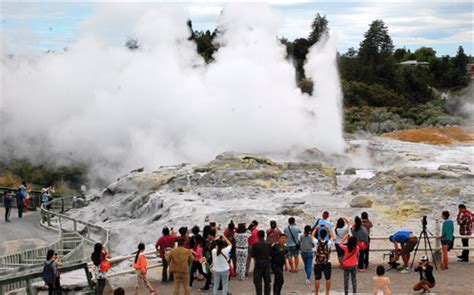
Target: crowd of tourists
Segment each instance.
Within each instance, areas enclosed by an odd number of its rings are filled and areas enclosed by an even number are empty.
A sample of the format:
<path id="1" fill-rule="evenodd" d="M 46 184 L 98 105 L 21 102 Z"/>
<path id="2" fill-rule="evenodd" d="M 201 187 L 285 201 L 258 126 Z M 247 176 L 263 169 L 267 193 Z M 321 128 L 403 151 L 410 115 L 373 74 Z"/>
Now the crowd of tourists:
<path id="1" fill-rule="evenodd" d="M 271 221 L 266 231 L 260 228 L 258 221 L 254 220 L 250 224 L 230 222 L 225 229 L 221 229 L 212 222 L 202 228 L 194 225 L 190 230 L 186 227 L 179 228 L 177 232 L 171 228 L 165 227 L 155 246 L 157 254 L 162 260 L 162 284 L 174 281 L 174 294 L 179 294 L 181 287 L 185 294 L 190 294 L 190 289 L 200 289 L 198 291 L 229 294 L 229 279 L 244 280 L 249 277 L 250 267 L 253 263 L 253 282 L 256 294 L 270 295 L 272 288 L 275 295 L 282 294 L 286 273 L 299 273 L 300 255 L 304 266 L 305 284 L 310 284 L 313 280 L 315 293 L 319 292 L 324 277 L 325 294 L 330 294 L 332 275 L 331 253 L 335 250 L 339 266 L 343 271 L 344 293 L 348 295 L 350 283 L 352 293 L 357 293 L 357 275 L 366 271 L 369 265 L 370 233 L 373 226 L 366 211 L 354 218 L 352 224 L 348 218 L 340 217 L 334 225 L 329 221 L 329 212 L 325 212 L 311 225 L 299 226 L 293 217 L 289 218 L 287 225 L 279 227 L 276 221 Z M 388 240 L 394 245 L 389 263 L 392 267 L 397 264 L 401 256 L 403 264 L 399 268 L 401 273 L 410 272 L 409 262 L 411 254 L 420 240 L 410 230 L 399 230 L 391 235 Z M 143 283 L 151 294 L 158 290 L 150 284 L 147 269 L 147 259 L 145 255 L 145 245 L 140 242 L 132 265 L 136 272 L 135 294 L 139 294 Z M 413 290 L 428 292 L 436 286 L 433 269 L 427 256 L 422 255 L 413 270 L 419 274 L 419 279 L 413 286 Z M 96 244 L 91 258 L 96 268 L 95 276 L 98 280 L 97 294 L 102 294 L 107 272 L 111 265 L 107 263 L 108 253 L 101 244 Z M 448 269 L 447 251 L 453 246 L 454 236 L 454 221 L 450 219 L 449 212 L 444 211 L 441 216 L 443 220 L 442 229 L 442 270 Z M 385 273 L 387 268 L 378 264 L 373 280 L 374 294 L 390 294 L 390 280 Z M 460 227 L 460 235 L 472 235 L 472 213 L 461 203 L 456 219 Z M 463 250 L 458 261 L 467 262 L 469 257 L 469 250 Z M 196 287 L 196 280 L 199 276 L 204 282 L 200 288 Z M 467 247 L 469 239 L 462 239 L 462 244 Z"/>

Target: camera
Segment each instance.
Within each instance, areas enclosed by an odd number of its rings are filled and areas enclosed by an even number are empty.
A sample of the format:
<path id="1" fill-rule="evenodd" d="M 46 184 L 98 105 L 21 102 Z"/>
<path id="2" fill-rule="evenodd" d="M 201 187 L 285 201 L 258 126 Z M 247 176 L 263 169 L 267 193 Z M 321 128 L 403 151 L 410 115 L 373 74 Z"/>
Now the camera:
<path id="1" fill-rule="evenodd" d="M 422 224 L 423 228 L 426 228 L 427 224 L 427 216 L 425 216 L 427 215 L 423 216 L 422 220 Z"/>

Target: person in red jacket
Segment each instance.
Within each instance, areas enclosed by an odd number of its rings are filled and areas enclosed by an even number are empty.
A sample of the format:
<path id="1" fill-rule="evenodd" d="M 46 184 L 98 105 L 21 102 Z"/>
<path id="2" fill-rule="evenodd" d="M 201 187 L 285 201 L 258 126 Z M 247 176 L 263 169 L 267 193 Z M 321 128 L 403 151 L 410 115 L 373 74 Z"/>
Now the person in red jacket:
<path id="1" fill-rule="evenodd" d="M 357 238 L 353 237 L 349 237 L 348 233 L 341 241 L 340 246 L 339 244 L 340 249 L 344 251 L 344 257 L 342 262 L 342 266 L 344 270 L 344 293 L 348 295 L 349 281 L 349 276 L 351 276 L 353 290 L 353 294 L 357 294 L 357 281 L 356 277 L 357 273 L 356 268 L 358 264 L 358 258 L 359 248 L 357 245 Z M 348 241 L 346 246 L 344 245 L 345 241 Z"/>
<path id="2" fill-rule="evenodd" d="M 147 278 L 147 262 L 146 258 L 144 254 L 145 249 L 145 245 L 141 242 L 138 246 L 138 250 L 135 257 L 134 264 L 133 266 L 136 271 L 136 278 L 135 295 L 139 295 L 139 282 L 142 281 L 144 282 L 146 286 L 149 290 L 151 294 L 155 294 L 158 290 L 153 288 Z"/>
<path id="3" fill-rule="evenodd" d="M 251 235 L 248 239 L 248 247 L 249 245 L 246 267 L 246 276 L 248 276 L 249 271 L 252 258 L 251 254 L 251 250 L 254 244 L 255 244 L 259 241 L 258 234 L 258 222 L 255 220 L 250 223 L 248 229 L 251 233 Z"/>
<path id="4" fill-rule="evenodd" d="M 165 258 L 165 255 L 173 250 L 178 239 L 175 232 L 167 227 L 164 227 L 162 231 L 162 235 L 157 241 L 155 247 L 162 261 L 163 268 L 162 273 L 162 283 L 165 284 L 168 280 L 168 264 Z M 169 281 L 172 282 L 174 278 L 172 273 L 169 273 Z"/>

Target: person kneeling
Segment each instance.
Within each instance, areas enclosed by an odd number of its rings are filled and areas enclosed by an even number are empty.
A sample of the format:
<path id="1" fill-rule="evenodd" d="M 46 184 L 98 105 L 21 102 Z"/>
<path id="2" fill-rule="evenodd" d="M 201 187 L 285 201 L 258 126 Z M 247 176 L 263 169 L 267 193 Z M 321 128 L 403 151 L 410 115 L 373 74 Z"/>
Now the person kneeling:
<path id="1" fill-rule="evenodd" d="M 418 291 L 422 290 L 425 292 L 430 292 L 433 287 L 434 289 L 435 285 L 435 279 L 433 275 L 433 268 L 429 263 L 427 256 L 423 255 L 422 257 L 421 255 L 420 261 L 418 265 L 415 269 L 416 272 L 419 272 L 420 276 L 420 280 L 413 287 L 413 291 Z"/>

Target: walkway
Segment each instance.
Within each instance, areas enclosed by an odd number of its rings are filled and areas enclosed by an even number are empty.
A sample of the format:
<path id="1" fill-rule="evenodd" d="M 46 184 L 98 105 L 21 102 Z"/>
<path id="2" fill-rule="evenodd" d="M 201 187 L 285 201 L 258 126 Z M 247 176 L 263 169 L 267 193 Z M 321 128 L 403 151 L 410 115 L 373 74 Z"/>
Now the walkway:
<path id="1" fill-rule="evenodd" d="M 58 239 L 58 234 L 54 232 L 45 229 L 38 224 L 41 218 L 40 211 L 30 211 L 23 214 L 23 218 L 19 220 L 16 207 L 13 210 L 10 217 L 11 222 L 5 223 L 4 219 L 5 209 L 0 207 L 0 256 L 6 255 L 17 252 L 42 246 L 53 242 Z"/>

